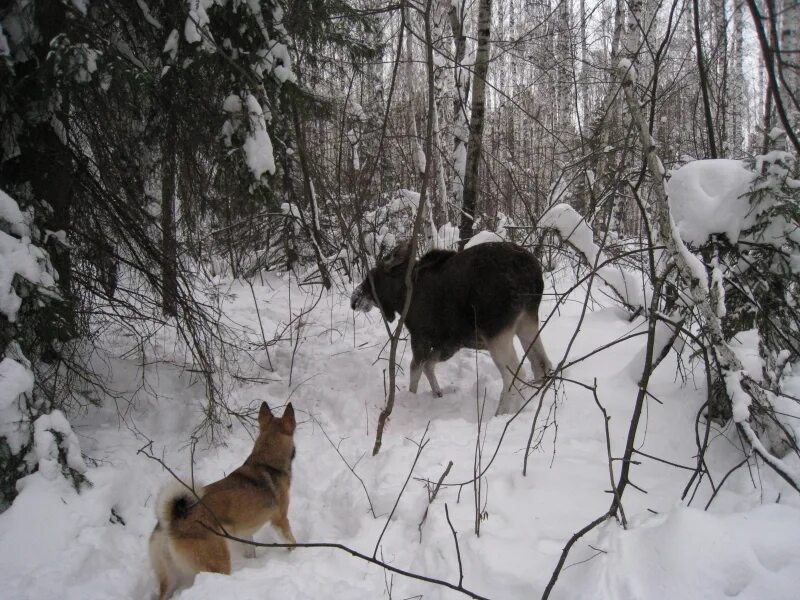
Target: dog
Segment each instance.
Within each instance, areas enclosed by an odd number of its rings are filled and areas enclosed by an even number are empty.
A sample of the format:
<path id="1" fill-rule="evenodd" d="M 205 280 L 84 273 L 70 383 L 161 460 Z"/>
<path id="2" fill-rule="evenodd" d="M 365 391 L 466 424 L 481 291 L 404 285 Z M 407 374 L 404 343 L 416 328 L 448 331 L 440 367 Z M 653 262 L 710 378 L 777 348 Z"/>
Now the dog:
<path id="1" fill-rule="evenodd" d="M 222 536 L 226 533 L 236 537 L 251 540 L 252 534 L 269 522 L 287 543 L 296 544 L 288 519 L 289 495 L 292 461 L 296 452 L 293 439 L 296 423 L 292 404 L 288 403 L 281 418 L 273 416 L 266 402 L 262 402 L 258 416 L 259 433 L 251 453 L 241 466 L 222 479 L 193 492 L 190 487 L 176 480 L 162 489 L 156 507 L 158 521 L 149 540 L 150 559 L 158 580 L 160 600 L 168 599 L 177 587 L 191 584 L 197 573 L 202 571 L 227 574 L 231 572 L 230 540 Z M 250 557 L 255 556 L 254 546 L 246 546 Z"/>

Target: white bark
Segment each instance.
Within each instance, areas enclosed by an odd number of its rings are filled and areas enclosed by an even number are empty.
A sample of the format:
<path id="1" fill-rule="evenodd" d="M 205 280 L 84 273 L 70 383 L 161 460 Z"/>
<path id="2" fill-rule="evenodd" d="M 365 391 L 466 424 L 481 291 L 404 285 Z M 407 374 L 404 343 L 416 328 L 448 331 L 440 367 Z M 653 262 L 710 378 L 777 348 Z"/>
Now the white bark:
<path id="1" fill-rule="evenodd" d="M 730 157 L 735 158 L 741 157 L 744 149 L 744 128 L 746 124 L 748 99 L 747 99 L 743 65 L 743 32 L 744 28 L 743 7 L 739 4 L 733 3 L 733 36 L 731 52 L 730 97 L 728 106 L 730 127 L 731 131 L 729 137 Z"/>
<path id="2" fill-rule="evenodd" d="M 783 5 L 781 36 L 781 56 L 783 76 L 785 80 L 786 96 L 785 104 L 790 122 L 796 132 L 800 129 L 800 109 L 798 105 L 800 101 L 800 2 L 796 0 L 784 0 Z M 787 138 L 787 149 L 793 152 L 793 147 Z"/>

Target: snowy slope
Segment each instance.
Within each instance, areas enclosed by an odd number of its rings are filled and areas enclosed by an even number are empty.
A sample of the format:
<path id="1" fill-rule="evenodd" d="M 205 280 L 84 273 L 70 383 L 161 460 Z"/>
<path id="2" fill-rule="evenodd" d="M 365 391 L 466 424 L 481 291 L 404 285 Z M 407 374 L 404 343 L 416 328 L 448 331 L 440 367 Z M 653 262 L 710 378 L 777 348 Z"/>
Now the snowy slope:
<path id="1" fill-rule="evenodd" d="M 304 321 L 299 347 L 284 342 L 270 349 L 275 372 L 253 369 L 251 374 L 275 380 L 268 383 L 238 383 L 232 391 L 231 405 L 254 408 L 262 398 L 278 410 L 291 398 L 299 419 L 290 519 L 298 541 L 340 542 L 370 556 L 405 481 L 428 422 L 428 440 L 376 555 L 399 568 L 457 583 L 459 575 L 453 536 L 445 518 L 445 503 L 458 536 L 466 589 L 496 599 L 539 598 L 569 536 L 609 508 L 609 476 L 602 414 L 587 389 L 568 383 L 546 396 L 539 425 L 552 416 L 540 447 L 531 454 L 525 478 L 521 471 L 535 406 L 530 406 L 509 426 L 483 484 L 481 536 L 474 534 L 474 486 L 443 486 L 419 532 L 429 497 L 420 478 L 438 480 L 449 460 L 455 463 L 445 483 L 467 482 L 472 478 L 478 427 L 477 400 L 486 398 L 486 415 L 493 415 L 501 381 L 488 355 L 465 350 L 436 370 L 446 396 L 434 399 L 424 381 L 417 396 L 407 393 L 407 373 L 401 374 L 396 406 L 379 456 L 370 457 L 377 417 L 383 401 L 386 333 L 376 313 L 353 315 L 344 289 L 326 294 Z M 159 464 L 136 452 L 152 439 L 152 450 L 177 471 L 189 472 L 191 432 L 200 420 L 205 391 L 190 376 L 167 364 L 140 367 L 141 358 L 105 361 L 117 390 L 137 395 L 134 405 L 111 401 L 72 423 L 91 466 L 87 474 L 94 486 L 78 495 L 63 481 L 32 474 L 12 507 L 0 516 L 0 579 L 5 599 L 149 598 L 155 595 L 155 581 L 147 561 L 147 538 L 155 522 L 153 503 L 160 485 L 169 479 Z M 631 529 L 610 522 L 577 543 L 554 592 L 556 598 L 652 599 L 657 598 L 797 598 L 800 587 L 800 498 L 764 469 L 740 469 L 728 478 L 708 512 L 702 511 L 712 491 L 704 483 L 689 508 L 679 499 L 691 473 L 641 456 L 633 469 L 633 482 L 648 494 L 629 488 L 623 501 Z M 254 559 L 236 557 L 232 576 L 201 574 L 180 599 L 257 598 L 464 598 L 460 593 L 390 574 L 333 549 L 266 549 Z M 702 373 L 689 374 L 685 384 L 677 377 L 674 355 L 661 365 L 651 381 L 651 394 L 637 446 L 642 452 L 690 467 L 695 461 L 695 418 L 704 396 Z M 596 378 L 599 399 L 609 412 L 613 455 L 621 455 L 637 390 L 636 358 L 646 338 L 641 335 L 569 367 L 565 376 L 591 385 Z M 593 304 L 581 323 L 584 290 L 579 289 L 559 308 L 543 332 L 545 344 L 555 365 L 563 356 L 573 332 L 581 326 L 568 360 L 574 360 L 613 340 L 646 328 L 641 319 L 630 322 L 624 310 Z M 270 275 L 254 287 L 267 336 L 317 299 L 319 289 L 298 288 L 294 277 Z M 195 451 L 195 477 L 213 482 L 240 464 L 251 449 L 251 436 L 241 424 L 233 423 L 222 445 L 201 443 Z M 728 430 L 715 441 L 708 458 L 716 483 L 742 458 L 736 437 Z M 258 321 L 248 286 L 233 282 L 227 316 L 258 331 Z M 482 458 L 485 465 L 498 447 L 507 418 L 486 418 Z M 548 283 L 549 297 L 570 287 L 566 276 Z M 334 445 L 362 479 L 370 498 L 339 456 Z M 256 540 L 278 540 L 267 527 Z M 543 318 L 554 306 L 552 298 L 542 305 Z M 407 369 L 411 352 L 406 348 L 401 363 Z"/>

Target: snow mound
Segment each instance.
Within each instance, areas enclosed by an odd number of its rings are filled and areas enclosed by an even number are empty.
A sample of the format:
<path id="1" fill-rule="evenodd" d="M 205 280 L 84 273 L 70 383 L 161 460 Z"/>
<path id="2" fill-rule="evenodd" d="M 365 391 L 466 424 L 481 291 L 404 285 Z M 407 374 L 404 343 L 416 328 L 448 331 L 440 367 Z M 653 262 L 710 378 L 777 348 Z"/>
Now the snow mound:
<path id="1" fill-rule="evenodd" d="M 672 215 L 681 237 L 685 242 L 698 246 L 704 244 L 712 234 L 725 234 L 731 243 L 737 243 L 741 232 L 749 227 L 755 217 L 746 194 L 752 186 L 755 176 L 741 161 L 724 159 L 696 160 L 683 166 L 672 174 L 666 185 Z"/>
<path id="2" fill-rule="evenodd" d="M 595 576 L 586 580 L 601 584 L 592 586 L 590 597 L 601 600 L 622 600 L 644 598 L 710 598 L 735 597 L 742 599 L 788 599 L 797 597 L 795 573 L 800 569 L 800 541 L 793 533 L 795 525 L 800 524 L 800 509 L 780 504 L 768 504 L 743 514 L 718 515 L 693 508 L 680 507 L 627 531 L 616 529 L 608 533 L 603 548 L 609 551 L 597 566 Z"/>

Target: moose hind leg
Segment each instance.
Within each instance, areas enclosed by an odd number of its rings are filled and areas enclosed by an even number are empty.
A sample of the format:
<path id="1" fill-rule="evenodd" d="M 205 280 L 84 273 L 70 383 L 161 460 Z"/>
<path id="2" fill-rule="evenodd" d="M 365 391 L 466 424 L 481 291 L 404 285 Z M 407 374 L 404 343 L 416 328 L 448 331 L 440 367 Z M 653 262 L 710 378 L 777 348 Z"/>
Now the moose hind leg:
<path id="1" fill-rule="evenodd" d="M 437 397 L 442 397 L 443 393 L 440 387 L 435 374 L 435 366 L 437 361 L 432 358 L 423 363 L 423 370 L 432 390 L 433 394 Z"/>
<path id="2" fill-rule="evenodd" d="M 547 373 L 552 370 L 552 365 L 548 357 L 543 344 L 539 326 L 538 317 L 528 314 L 524 314 L 520 319 L 517 326 L 517 333 L 524 351 L 533 371 L 535 381 L 541 381 Z"/>
<path id="3" fill-rule="evenodd" d="M 416 358 L 412 358 L 410 368 L 410 372 L 409 391 L 415 394 L 417 393 L 419 381 L 423 370 L 424 363 L 419 362 Z"/>
<path id="4" fill-rule="evenodd" d="M 496 415 L 513 412 L 511 404 L 511 396 L 517 393 L 512 388 L 514 376 L 518 366 L 518 358 L 513 345 L 514 329 L 511 328 L 488 341 L 487 346 L 491 356 L 502 377 L 503 383 L 503 388 L 497 410 Z"/>

